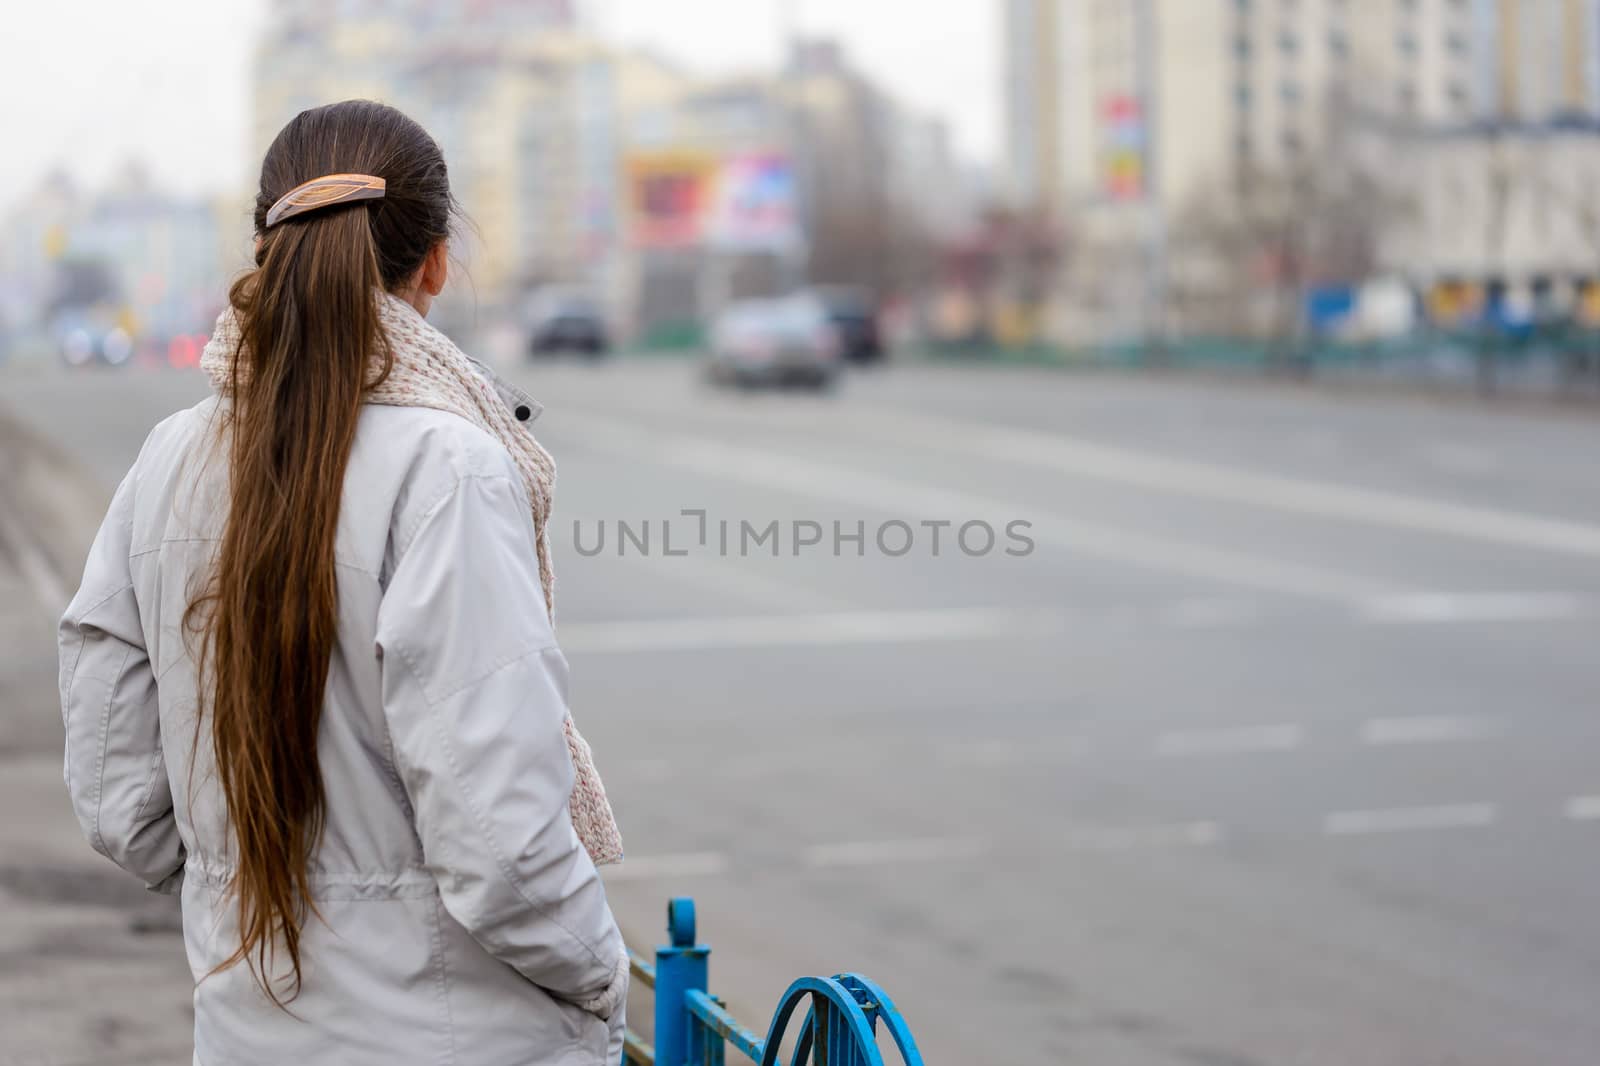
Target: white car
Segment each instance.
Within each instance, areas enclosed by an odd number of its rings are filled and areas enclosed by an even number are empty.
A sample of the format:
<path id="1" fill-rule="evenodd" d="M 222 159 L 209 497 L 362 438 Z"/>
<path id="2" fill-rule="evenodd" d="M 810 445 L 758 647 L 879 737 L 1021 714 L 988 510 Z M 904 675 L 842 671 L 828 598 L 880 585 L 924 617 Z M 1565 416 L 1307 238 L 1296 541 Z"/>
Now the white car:
<path id="1" fill-rule="evenodd" d="M 841 349 L 840 339 L 823 303 L 810 296 L 793 296 L 777 299 L 741 301 L 730 306 L 715 320 L 710 337 L 707 371 L 713 381 L 750 385 L 804 384 L 818 389 L 830 385 L 839 373 Z"/>

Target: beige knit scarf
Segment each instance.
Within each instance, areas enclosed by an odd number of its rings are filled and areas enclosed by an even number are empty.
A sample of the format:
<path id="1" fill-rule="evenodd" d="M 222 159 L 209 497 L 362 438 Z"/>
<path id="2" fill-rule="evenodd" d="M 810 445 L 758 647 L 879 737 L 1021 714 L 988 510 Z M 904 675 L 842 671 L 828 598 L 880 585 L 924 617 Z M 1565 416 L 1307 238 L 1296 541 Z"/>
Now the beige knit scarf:
<path id="1" fill-rule="evenodd" d="M 394 359 L 389 376 L 368 391 L 367 402 L 380 405 L 430 408 L 454 414 L 484 430 L 506 447 L 515 461 L 531 502 L 536 535 L 537 564 L 547 608 L 554 618 L 554 572 L 550 557 L 547 530 L 556 475 L 555 462 L 524 424 L 518 421 L 491 383 L 453 342 L 431 325 L 407 303 L 386 293 L 378 297 L 379 318 Z M 578 836 L 596 865 L 619 862 L 623 856 L 620 833 L 588 745 L 568 713 L 565 723 L 566 737 L 575 771 L 575 781 L 570 800 L 571 817 Z M 240 330 L 231 306 L 220 315 L 200 363 L 218 394 L 226 396 L 232 387 L 235 355 L 240 349 Z"/>

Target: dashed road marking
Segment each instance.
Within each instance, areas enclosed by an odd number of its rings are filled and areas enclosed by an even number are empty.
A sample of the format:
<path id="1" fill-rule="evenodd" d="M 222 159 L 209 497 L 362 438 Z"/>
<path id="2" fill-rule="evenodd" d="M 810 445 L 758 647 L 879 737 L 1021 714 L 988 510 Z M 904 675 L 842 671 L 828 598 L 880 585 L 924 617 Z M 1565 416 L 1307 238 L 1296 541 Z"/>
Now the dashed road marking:
<path id="1" fill-rule="evenodd" d="M 1185 600 L 1144 610 L 1074 611 L 1049 607 L 1003 607 L 981 606 L 871 610 L 827 610 L 818 612 L 619 620 L 611 622 L 567 622 L 559 630 L 563 651 L 589 654 L 621 654 L 654 652 L 1021 639 L 1058 636 L 1077 626 L 1096 624 L 1104 630 L 1108 618 L 1127 624 L 1191 630 L 1238 628 L 1266 618 L 1259 606 L 1243 601 Z M 1484 622 L 1537 622 L 1584 618 L 1599 613 L 1592 601 L 1563 594 L 1528 593 L 1522 594 L 1434 594 L 1370 599 L 1354 611 L 1355 621 L 1391 625 Z"/>
<path id="2" fill-rule="evenodd" d="M 808 847 L 803 854 L 803 864 L 816 868 L 847 866 L 862 866 L 971 860 L 985 853 L 984 845 L 975 839 L 960 837 L 846 842 Z"/>
<path id="3" fill-rule="evenodd" d="M 870 746 L 850 751 L 819 751 L 790 747 L 718 765 L 716 775 L 731 780 L 760 780 L 787 773 L 870 772 L 893 757 L 903 768 L 930 770 L 943 766 L 995 770 L 1032 766 L 1063 766 L 1092 756 L 1110 761 L 1151 758 L 1176 759 L 1283 753 L 1312 748 L 1315 736 L 1298 723 L 1263 723 L 1165 731 L 1146 737 L 1096 738 L 1081 734 L 1051 735 L 1025 739 L 976 738 L 896 744 L 891 757 L 885 749 Z M 1366 747 L 1397 747 L 1468 743 L 1492 740 L 1505 735 L 1505 722 L 1497 717 L 1466 715 L 1417 715 L 1367 719 L 1358 725 L 1354 740 Z M 627 764 L 627 773 L 650 785 L 672 777 L 705 772 L 698 764 L 679 765 L 665 759 L 643 759 Z M 1327 731 L 1320 737 L 1322 743 L 1339 747 L 1349 733 Z"/>
<path id="4" fill-rule="evenodd" d="M 1058 633 L 1067 627 L 1066 613 L 1047 608 L 962 607 L 930 609 L 828 612 L 812 614 L 731 616 L 564 624 L 559 634 L 564 651 L 593 654 L 810 646 L 866 645 L 884 643 L 964 641 L 970 640 L 1023 638 Z"/>
<path id="5" fill-rule="evenodd" d="M 1376 597 L 1362 604 L 1359 612 L 1366 621 L 1391 624 L 1433 624 L 1555 621 L 1583 617 L 1590 607 L 1584 599 L 1566 593 L 1544 592 L 1493 592 L 1487 593 L 1411 593 Z"/>
<path id="6" fill-rule="evenodd" d="M 1369 719 L 1361 724 L 1360 743 L 1372 746 L 1465 742 L 1485 739 L 1497 733 L 1498 724 L 1495 720 L 1481 716 L 1451 715 L 1419 715 Z"/>
<path id="7" fill-rule="evenodd" d="M 842 773 L 869 774 L 886 763 L 894 756 L 869 745 L 838 750 L 814 751 L 797 751 L 780 748 L 720 762 L 710 771 L 696 765 L 691 772 L 704 776 L 711 774 L 730 781 L 762 781 L 781 774 L 801 774 L 816 778 L 837 776 Z"/>
<path id="8" fill-rule="evenodd" d="M 1091 747 L 1084 738 L 1066 737 L 1044 739 L 1026 742 L 1006 740 L 971 741 L 945 744 L 938 749 L 938 757 L 943 764 L 954 766 L 1003 767 L 1043 763 L 1056 764 L 1072 761 L 1084 755 Z"/>
<path id="9" fill-rule="evenodd" d="M 992 850 L 982 841 L 972 837 L 935 837 L 852 841 L 814 845 L 800 852 L 800 864 L 811 869 L 826 869 L 969 862 L 983 858 Z M 1212 846 L 1224 840 L 1224 829 L 1216 822 L 1199 821 L 1164 824 L 1117 826 L 1079 826 L 1070 828 L 1059 840 L 1064 850 L 1084 852 L 1114 852 L 1155 848 Z M 688 852 L 626 859 L 622 864 L 601 870 L 606 882 L 655 881 L 727 876 L 735 866 L 732 857 L 722 852 Z"/>
<path id="10" fill-rule="evenodd" d="M 1226 755 L 1230 754 L 1289 751 L 1300 747 L 1304 741 L 1304 731 L 1298 724 L 1284 724 L 1232 726 L 1165 732 L 1156 737 L 1154 748 L 1156 756 L 1167 758 Z"/>
<path id="11" fill-rule="evenodd" d="M 1568 819 L 1579 821 L 1593 821 L 1600 820 L 1600 795 L 1574 796 L 1566 802 L 1564 813 Z"/>
<path id="12" fill-rule="evenodd" d="M 1583 522 L 1257 471 L 1121 448 L 1057 434 L 897 412 L 893 414 L 875 411 L 857 422 L 867 431 L 929 446 L 952 448 L 1008 462 L 1052 469 L 1067 474 L 1174 494 L 1248 505 L 1291 513 L 1588 557 L 1600 556 L 1600 526 Z"/>
<path id="13" fill-rule="evenodd" d="M 1031 520 L 1030 538 L 1081 556 L 1106 559 L 1152 570 L 1326 602 L 1358 604 L 1376 596 L 1403 590 L 1394 583 L 1323 567 L 1265 558 L 1257 554 L 1198 544 L 1193 541 L 1080 520 L 1070 516 L 1031 509 L 1021 511 L 1015 501 L 911 482 L 903 479 L 773 451 L 745 448 L 733 450 L 711 438 L 656 430 L 644 431 L 603 414 L 580 414 L 599 446 L 717 478 L 869 508 L 875 513 L 889 512 L 948 521 L 953 516 L 986 521 L 1000 529 L 1014 519 Z"/>
<path id="14" fill-rule="evenodd" d="M 626 859 L 621 864 L 603 869 L 602 876 L 605 881 L 612 882 L 647 880 L 670 880 L 684 878 L 725 876 L 731 869 L 731 860 L 727 855 L 717 852 L 692 852 Z"/>
<path id="15" fill-rule="evenodd" d="M 562 650 L 589 655 L 630 655 L 647 651 L 737 650 L 741 648 L 828 647 L 882 643 L 928 643 L 1053 637 L 1094 619 L 1091 613 L 1044 607 L 936 607 L 901 610 L 849 610 L 789 615 L 722 615 L 699 618 L 654 618 L 566 623 L 562 625 Z M 1529 623 L 1586 617 L 1598 612 L 1589 600 L 1544 594 L 1513 596 L 1446 595 L 1375 600 L 1356 612 L 1358 621 L 1382 624 Z M 1257 609 L 1241 603 L 1196 601 L 1155 608 L 1144 615 L 1152 624 L 1180 629 L 1221 629 L 1242 626 L 1262 617 Z M 1137 610 L 1116 616 L 1137 625 L 1142 619 Z"/>
<path id="16" fill-rule="evenodd" d="M 1453 804 L 1333 812 L 1325 816 L 1323 823 L 1324 835 L 1339 836 L 1411 832 L 1488 826 L 1497 819 L 1497 808 L 1491 803 L 1459 803 Z"/>
<path id="17" fill-rule="evenodd" d="M 968 836 L 860 840 L 810 845 L 800 850 L 793 863 L 812 869 L 842 869 L 884 866 L 974 862 L 1000 856 L 1021 857 L 1044 850 L 1083 853 L 1116 853 L 1158 849 L 1214 847 L 1227 841 L 1233 833 L 1225 824 L 1208 819 L 1167 823 L 1068 825 L 1049 841 L 1036 841 L 1023 850 Z M 1331 812 L 1322 818 L 1322 835 L 1332 837 L 1444 831 L 1492 826 L 1499 820 L 1496 804 L 1476 802 Z M 626 859 L 621 865 L 603 868 L 602 875 L 607 882 L 671 880 L 729 876 L 736 866 L 734 856 L 721 852 L 685 852 Z M 1600 794 L 1570 797 L 1562 813 L 1571 821 L 1600 821 Z"/>
<path id="18" fill-rule="evenodd" d="M 1069 829 L 1065 841 L 1068 849 L 1078 851 L 1117 851 L 1178 846 L 1205 847 L 1220 843 L 1225 835 L 1223 826 L 1210 820 L 1168 824 L 1122 826 L 1080 827 Z"/>

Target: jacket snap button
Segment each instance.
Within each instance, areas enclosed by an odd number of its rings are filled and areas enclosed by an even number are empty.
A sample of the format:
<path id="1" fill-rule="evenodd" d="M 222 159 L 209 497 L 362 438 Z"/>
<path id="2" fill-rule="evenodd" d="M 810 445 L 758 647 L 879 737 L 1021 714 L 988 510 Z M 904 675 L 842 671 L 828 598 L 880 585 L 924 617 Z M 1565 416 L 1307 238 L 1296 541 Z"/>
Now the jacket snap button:
<path id="1" fill-rule="evenodd" d="M 526 405 L 518 405 L 515 409 L 514 413 L 517 420 L 525 422 L 530 418 L 532 413 L 530 407 Z"/>

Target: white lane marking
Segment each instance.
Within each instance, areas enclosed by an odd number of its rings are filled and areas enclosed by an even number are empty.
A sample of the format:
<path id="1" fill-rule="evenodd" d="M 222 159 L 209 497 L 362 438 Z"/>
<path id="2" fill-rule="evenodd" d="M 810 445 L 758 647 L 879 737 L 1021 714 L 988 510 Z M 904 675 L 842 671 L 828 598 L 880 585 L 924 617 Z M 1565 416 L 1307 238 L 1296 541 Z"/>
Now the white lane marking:
<path id="1" fill-rule="evenodd" d="M 1089 747 L 1081 738 L 1052 738 L 1030 743 L 1007 741 L 974 741 L 942 744 L 932 749 L 871 745 L 855 751 L 809 751 L 791 747 L 782 752 L 724 761 L 711 768 L 693 762 L 677 763 L 663 759 L 644 759 L 618 764 L 618 780 L 628 779 L 643 784 L 658 784 L 675 778 L 716 776 L 729 781 L 758 781 L 780 776 L 800 774 L 812 777 L 833 777 L 869 774 L 891 763 L 916 771 L 934 771 L 949 767 L 1010 767 L 1034 764 L 1061 765 L 1079 758 Z"/>
<path id="2" fill-rule="evenodd" d="M 1359 835 L 1438 830 L 1488 826 L 1497 819 L 1497 808 L 1491 803 L 1461 803 L 1456 804 L 1333 812 L 1324 817 L 1323 834 L 1331 836 Z"/>
<path id="3" fill-rule="evenodd" d="M 1324 601 L 1358 605 L 1383 594 L 1399 591 L 1394 584 L 1315 566 L 1264 559 L 1261 555 L 1199 545 L 1193 542 L 1084 521 L 1020 506 L 1017 502 L 957 490 L 936 488 L 850 468 L 747 447 L 733 448 L 707 438 L 653 429 L 647 432 L 603 415 L 574 413 L 589 428 L 588 444 L 723 479 L 743 482 L 768 491 L 791 492 L 866 508 L 874 512 L 949 521 L 986 520 L 1000 534 L 1013 519 L 1032 521 L 1027 536 L 1071 553 L 1199 579 Z"/>
<path id="4" fill-rule="evenodd" d="M 1600 795 L 1573 796 L 1566 804 L 1564 811 L 1566 817 L 1571 820 L 1586 821 L 1600 820 Z"/>
<path id="5" fill-rule="evenodd" d="M 690 772 L 701 778 L 712 774 L 731 781 L 765 780 L 776 775 L 801 774 L 817 779 L 847 775 L 865 775 L 889 762 L 909 758 L 904 752 L 891 752 L 868 746 L 863 748 L 808 753 L 794 748 L 757 755 L 744 756 L 720 762 L 713 768 L 694 767 Z"/>
<path id="6" fill-rule="evenodd" d="M 1585 616 L 1588 606 L 1584 600 L 1571 594 L 1550 592 L 1504 592 L 1500 593 L 1416 593 L 1376 597 L 1359 606 L 1360 613 L 1366 621 L 1389 624 L 1429 624 L 1512 622 L 1562 620 Z"/>
<path id="7" fill-rule="evenodd" d="M 1458 742 L 1485 739 L 1498 731 L 1499 724 L 1496 720 L 1482 716 L 1452 715 L 1419 715 L 1368 719 L 1361 724 L 1360 739 L 1362 744 L 1374 746 Z"/>
<path id="8" fill-rule="evenodd" d="M 818 845 L 806 848 L 802 857 L 804 864 L 816 868 L 969 860 L 981 856 L 985 849 L 981 842 L 970 838 L 925 838 L 876 841 L 863 841 Z"/>
<path id="9" fill-rule="evenodd" d="M 1297 724 L 1267 724 L 1267 725 L 1233 726 L 1164 732 L 1157 737 L 1154 750 L 1157 756 L 1166 758 L 1291 751 L 1304 743 L 1304 730 Z"/>
<path id="10" fill-rule="evenodd" d="M 1221 842 L 1225 835 L 1222 825 L 1212 821 L 1193 821 L 1166 825 L 1122 826 L 1082 826 L 1069 829 L 1064 842 L 1070 851 L 1120 851 L 1151 847 L 1191 846 L 1196 847 L 1211 846 Z"/>
<path id="11" fill-rule="evenodd" d="M 1013 463 L 1047 467 L 1064 473 L 1173 493 L 1246 504 L 1276 510 L 1591 557 L 1600 556 L 1600 526 L 1576 521 L 1473 506 L 1339 484 L 1258 472 L 1113 447 L 1067 436 L 910 414 L 875 411 L 857 420 L 864 429 L 883 435 L 896 424 L 911 431 L 916 443 L 978 453 Z"/>
<path id="12" fill-rule="evenodd" d="M 564 651 L 587 654 L 773 647 L 858 645 L 882 643 L 960 641 L 979 639 L 1015 639 L 1057 634 L 1065 630 L 1066 614 L 1051 609 L 974 607 L 919 610 L 859 611 L 812 614 L 664 619 L 563 624 L 559 637 Z"/>
<path id="13" fill-rule="evenodd" d="M 1088 742 L 1081 738 L 1054 738 L 1049 740 L 1026 742 L 995 740 L 943 744 L 938 751 L 939 761 L 951 766 L 1005 767 L 1041 763 L 1065 763 L 1082 756 L 1089 748 Z"/>
<path id="14" fill-rule="evenodd" d="M 731 861 L 727 855 L 715 852 L 693 852 L 624 859 L 621 864 L 601 868 L 602 879 L 607 882 L 658 880 L 697 877 L 716 877 L 725 875 L 731 870 Z"/>
<path id="15" fill-rule="evenodd" d="M 852 610 L 799 614 L 714 616 L 564 623 L 559 632 L 564 651 L 591 654 L 727 649 L 1043 638 L 1061 635 L 1088 615 L 1051 608 L 1001 608 L 978 606 L 892 610 Z M 1483 620 L 1538 621 L 1592 614 L 1587 605 L 1575 604 L 1573 614 L 1548 610 L 1439 607 L 1430 596 L 1376 613 L 1358 611 L 1359 620 L 1391 624 L 1406 621 Z M 1179 629 L 1232 628 L 1261 620 L 1260 610 L 1250 605 L 1182 600 L 1174 606 L 1159 608 L 1144 616 L 1156 625 Z M 1138 613 L 1110 611 L 1099 626 L 1102 632 L 1117 625 L 1138 623 Z"/>
<path id="16" fill-rule="evenodd" d="M 841 842 L 808 846 L 800 852 L 800 864 L 816 869 L 975 861 L 993 853 L 985 841 L 971 837 L 933 837 Z M 1478 828 L 1494 824 L 1499 814 L 1495 805 L 1487 803 L 1458 804 L 1333 812 L 1324 817 L 1322 831 L 1326 836 L 1347 836 Z M 1057 839 L 1059 848 L 1071 852 L 1119 852 L 1158 848 L 1213 847 L 1228 839 L 1227 827 L 1210 819 L 1162 824 L 1069 826 Z M 643 881 L 726 876 L 733 871 L 733 858 L 721 852 L 689 852 L 626 859 L 622 864 L 601 869 L 606 882 Z M 1600 821 L 1600 794 L 1570 798 L 1564 812 L 1568 820 Z"/>
<path id="17" fill-rule="evenodd" d="M 1053 736 L 1030 740 L 980 739 L 941 742 L 929 749 L 903 747 L 894 752 L 872 748 L 830 753 L 790 750 L 736 760 L 717 767 L 714 773 L 729 780 L 760 780 L 777 775 L 867 773 L 894 759 L 912 769 L 929 769 L 934 766 L 994 768 L 1065 765 L 1082 759 L 1096 746 L 1085 736 Z M 1310 743 L 1305 728 L 1291 722 L 1161 732 L 1140 752 L 1160 758 L 1190 758 L 1294 751 Z M 1419 715 L 1367 719 L 1359 724 L 1358 743 L 1373 747 L 1475 742 L 1490 739 L 1504 731 L 1504 720 L 1487 716 L 1455 715 Z M 647 758 L 627 764 L 629 774 L 644 783 L 656 783 L 680 774 L 704 775 L 704 768 Z"/>

